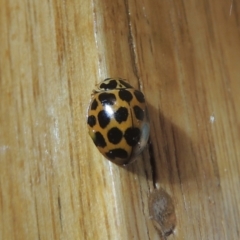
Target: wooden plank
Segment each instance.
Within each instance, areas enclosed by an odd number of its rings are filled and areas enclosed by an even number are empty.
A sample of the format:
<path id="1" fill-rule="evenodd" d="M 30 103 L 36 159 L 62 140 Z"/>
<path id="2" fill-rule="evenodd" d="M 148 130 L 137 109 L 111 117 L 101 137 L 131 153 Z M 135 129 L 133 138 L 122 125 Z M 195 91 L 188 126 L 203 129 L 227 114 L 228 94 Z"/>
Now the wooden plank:
<path id="1" fill-rule="evenodd" d="M 0 191 L 0 239 L 152 239 L 164 239 L 155 228 L 149 214 L 148 199 L 154 189 L 163 189 L 172 199 L 176 215 L 177 226 L 168 239 L 239 239 L 240 197 L 239 191 L 240 159 L 240 113 L 239 109 L 240 99 L 240 30 L 240 5 L 238 1 L 196 1 L 133 1 L 97 1 L 62 1 L 58 0 L 42 1 L 32 1 L 0 0 Z M 93 86 L 105 77 L 126 77 L 134 87 L 143 91 L 147 100 L 151 129 L 151 144 L 135 163 L 125 168 L 114 165 L 101 156 L 88 135 L 86 123 L 86 114 Z"/>

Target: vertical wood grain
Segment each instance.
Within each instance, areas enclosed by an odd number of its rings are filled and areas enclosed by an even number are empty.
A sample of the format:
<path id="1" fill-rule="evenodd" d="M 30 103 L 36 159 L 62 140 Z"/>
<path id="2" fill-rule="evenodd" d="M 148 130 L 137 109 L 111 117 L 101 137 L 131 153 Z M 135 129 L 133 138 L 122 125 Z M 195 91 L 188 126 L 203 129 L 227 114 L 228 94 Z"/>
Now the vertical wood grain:
<path id="1" fill-rule="evenodd" d="M 149 218 L 148 199 L 153 189 L 162 187 L 172 198 L 176 212 L 177 224 L 176 231 L 167 239 L 239 239 L 240 199 L 239 191 L 240 160 L 240 93 L 240 3 L 234 0 L 174 1 L 119 0 L 115 1 L 59 1 L 0 0 L 0 208 L 0 239 L 144 239 L 161 239 Z M 95 84 L 105 78 L 113 76 L 127 78 L 133 86 L 143 91 L 147 100 L 151 128 L 150 145 L 135 163 L 124 169 L 105 160 L 99 153 L 88 136 L 85 118 L 91 92 Z"/>

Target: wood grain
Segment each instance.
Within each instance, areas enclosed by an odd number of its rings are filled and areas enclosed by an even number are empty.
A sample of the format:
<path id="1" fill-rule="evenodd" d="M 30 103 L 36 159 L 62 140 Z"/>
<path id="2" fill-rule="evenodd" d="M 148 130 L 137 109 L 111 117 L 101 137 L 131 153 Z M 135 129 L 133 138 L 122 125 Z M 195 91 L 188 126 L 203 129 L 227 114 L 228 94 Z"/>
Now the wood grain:
<path id="1" fill-rule="evenodd" d="M 66 1 L 56 0 L 30 1 L 0 0 L 0 201 L 0 239 L 112 239 L 116 240 L 135 239 L 161 239 L 149 216 L 148 199 L 152 190 L 161 187 L 172 197 L 176 213 L 177 226 L 174 232 L 168 239 L 240 239 L 240 216 L 240 110 L 240 2 L 233 0 L 150 1 L 144 0 L 89 1 L 77 0 Z M 143 91 L 147 100 L 151 127 L 151 144 L 135 163 L 124 169 L 104 160 L 88 136 L 85 118 L 91 92 L 95 84 L 105 78 L 114 76 L 127 78 L 133 86 Z"/>

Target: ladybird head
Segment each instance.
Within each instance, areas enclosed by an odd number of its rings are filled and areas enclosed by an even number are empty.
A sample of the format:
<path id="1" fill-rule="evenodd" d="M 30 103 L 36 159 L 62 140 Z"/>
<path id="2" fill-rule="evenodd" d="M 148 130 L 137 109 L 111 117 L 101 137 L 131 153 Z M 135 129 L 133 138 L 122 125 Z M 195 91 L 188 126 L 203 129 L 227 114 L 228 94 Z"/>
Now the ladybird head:
<path id="1" fill-rule="evenodd" d="M 101 82 L 100 83 L 96 85 L 95 90 L 94 88 L 93 93 L 105 91 L 119 89 L 126 89 L 133 88 L 126 80 L 119 78 L 107 78 Z"/>

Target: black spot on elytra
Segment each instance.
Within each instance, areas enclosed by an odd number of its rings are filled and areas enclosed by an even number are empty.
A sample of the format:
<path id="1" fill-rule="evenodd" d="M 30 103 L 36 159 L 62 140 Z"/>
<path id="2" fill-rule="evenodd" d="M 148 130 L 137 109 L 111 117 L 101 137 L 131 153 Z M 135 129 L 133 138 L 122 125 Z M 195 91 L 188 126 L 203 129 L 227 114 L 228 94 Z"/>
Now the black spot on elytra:
<path id="1" fill-rule="evenodd" d="M 125 131 L 124 136 L 125 140 L 127 141 L 128 145 L 133 146 L 134 146 L 139 142 L 140 138 L 141 132 L 139 128 L 129 128 Z"/>
<path id="2" fill-rule="evenodd" d="M 99 125 L 102 127 L 100 128 L 105 128 L 109 123 L 111 118 L 110 118 L 105 110 L 101 110 L 98 114 L 98 119 Z"/>
<path id="3" fill-rule="evenodd" d="M 110 80 L 109 83 L 102 83 L 100 86 L 100 88 L 107 90 L 111 90 L 116 88 L 117 87 L 117 83 L 116 80 Z"/>
<path id="4" fill-rule="evenodd" d="M 114 144 L 118 144 L 121 140 L 123 136 L 123 134 L 121 130 L 116 127 L 114 127 L 110 129 L 107 134 L 109 142 L 113 143 Z"/>
<path id="5" fill-rule="evenodd" d="M 120 107 L 114 114 L 114 116 L 117 122 L 120 123 L 127 120 L 128 116 L 128 109 L 125 107 Z"/>
<path id="6" fill-rule="evenodd" d="M 98 97 L 100 101 L 103 106 L 108 105 L 114 105 L 114 104 L 116 101 L 116 96 L 114 94 L 110 93 L 100 93 Z"/>
<path id="7" fill-rule="evenodd" d="M 144 103 L 145 101 L 145 99 L 143 93 L 137 90 L 135 90 L 134 93 L 135 96 L 140 103 Z"/>
<path id="8" fill-rule="evenodd" d="M 91 105 L 91 110 L 96 110 L 97 106 L 98 108 L 98 103 L 96 99 L 94 99 Z"/>
<path id="9" fill-rule="evenodd" d="M 129 156 L 128 155 L 127 151 L 121 148 L 116 148 L 118 149 L 113 149 L 106 153 L 105 153 L 108 158 L 112 159 L 119 158 L 125 159 Z"/>
<path id="10" fill-rule="evenodd" d="M 124 87 L 129 88 L 134 88 L 132 86 L 123 80 L 119 79 L 119 81 Z"/>
<path id="11" fill-rule="evenodd" d="M 93 115 L 89 116 L 88 117 L 87 122 L 91 128 L 92 127 L 96 124 L 96 117 Z"/>
<path id="12" fill-rule="evenodd" d="M 122 89 L 120 90 L 119 91 L 119 97 L 124 101 L 130 102 L 131 101 L 133 97 L 131 93 L 127 90 Z"/>
<path id="13" fill-rule="evenodd" d="M 106 146 L 106 143 L 104 138 L 100 132 L 96 132 L 95 134 L 95 138 L 94 141 L 95 145 L 103 148 Z"/>
<path id="14" fill-rule="evenodd" d="M 137 119 L 142 121 L 144 118 L 144 113 L 143 109 L 140 108 L 140 107 L 136 105 L 136 106 L 133 107 L 134 112 L 135 116 Z"/>

